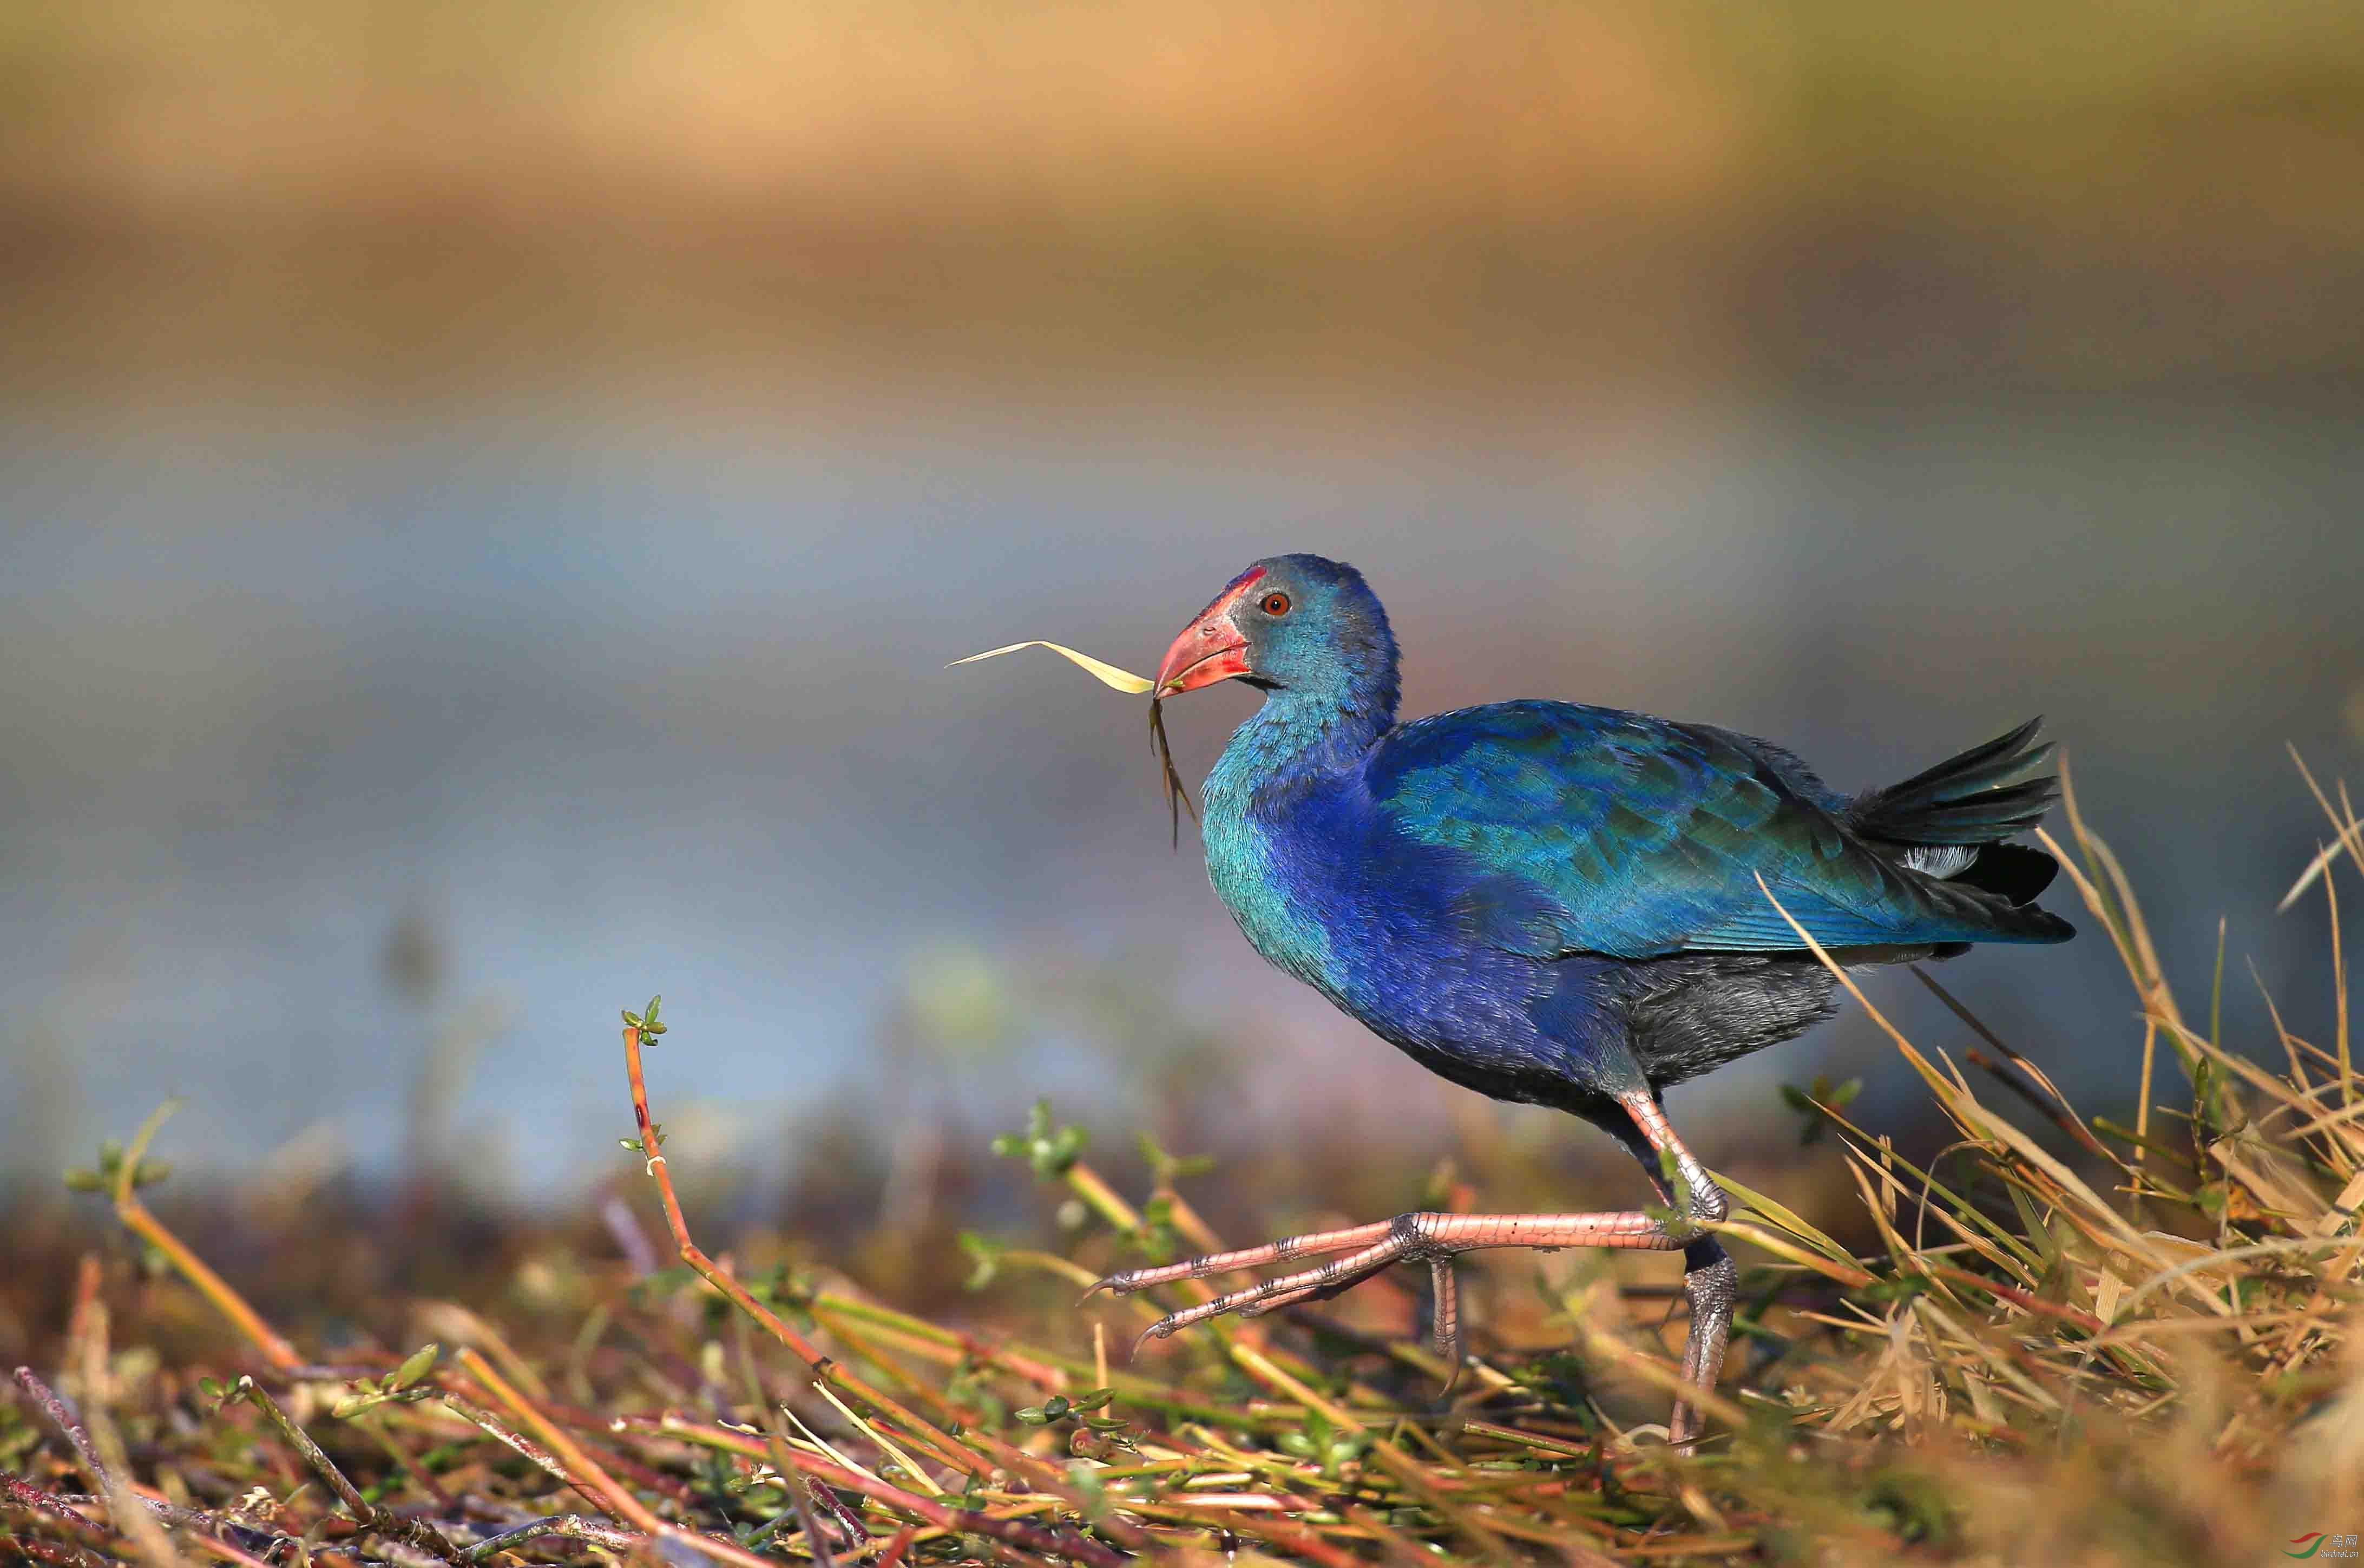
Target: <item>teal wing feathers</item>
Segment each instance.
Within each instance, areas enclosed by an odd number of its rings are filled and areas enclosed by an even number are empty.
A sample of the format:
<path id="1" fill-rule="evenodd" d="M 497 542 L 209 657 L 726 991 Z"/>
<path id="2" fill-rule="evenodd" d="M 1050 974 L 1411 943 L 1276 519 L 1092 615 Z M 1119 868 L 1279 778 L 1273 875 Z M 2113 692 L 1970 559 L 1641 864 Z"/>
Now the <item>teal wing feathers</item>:
<path id="1" fill-rule="evenodd" d="M 1513 702 L 1447 713 L 1401 727 L 1372 751 L 1364 771 L 1374 806 L 1405 844 L 1451 851 L 1466 878 L 1456 902 L 1470 934 L 1490 945 L 1543 957 L 1581 951 L 1636 959 L 1683 951 L 1756 952 L 1802 948 L 1795 930 L 1767 900 L 1766 890 L 1818 943 L 1830 946 L 2063 940 L 2069 927 L 2044 913 L 1917 873 L 1847 829 L 1846 802 L 1788 752 L 1730 732 L 1572 703 Z"/>

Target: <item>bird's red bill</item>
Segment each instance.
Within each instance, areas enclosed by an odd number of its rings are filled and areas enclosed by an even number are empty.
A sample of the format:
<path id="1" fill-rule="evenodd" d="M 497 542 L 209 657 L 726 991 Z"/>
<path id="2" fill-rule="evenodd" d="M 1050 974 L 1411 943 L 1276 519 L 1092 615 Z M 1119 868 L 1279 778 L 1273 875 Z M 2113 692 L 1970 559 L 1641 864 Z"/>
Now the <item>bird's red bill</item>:
<path id="1" fill-rule="evenodd" d="M 1236 579 L 1177 636 L 1168 649 L 1157 671 L 1153 693 L 1161 698 L 1188 692 L 1252 673 L 1247 661 L 1246 640 L 1231 620 L 1231 610 L 1265 572 L 1255 567 Z"/>

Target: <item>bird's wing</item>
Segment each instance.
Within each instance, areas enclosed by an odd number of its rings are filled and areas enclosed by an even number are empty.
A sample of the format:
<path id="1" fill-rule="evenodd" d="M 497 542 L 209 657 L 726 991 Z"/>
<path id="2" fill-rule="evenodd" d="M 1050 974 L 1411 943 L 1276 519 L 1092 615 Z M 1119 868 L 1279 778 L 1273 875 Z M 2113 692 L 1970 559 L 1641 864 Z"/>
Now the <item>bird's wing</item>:
<path id="1" fill-rule="evenodd" d="M 1800 950 L 1804 945 L 1758 887 L 1758 879 L 1816 941 L 1829 946 L 2046 938 L 2015 918 L 2036 913 L 1911 872 L 1851 835 L 1839 818 L 1845 803 L 1788 753 L 1728 732 L 1572 703 L 1515 702 L 1460 711 L 1403 726 L 1372 753 L 1365 775 L 1375 806 L 1399 836 L 1455 852 L 1467 885 L 1455 890 L 1455 910 L 1474 939 L 1544 958 L 1580 950 L 1637 959 L 1673 952 Z"/>

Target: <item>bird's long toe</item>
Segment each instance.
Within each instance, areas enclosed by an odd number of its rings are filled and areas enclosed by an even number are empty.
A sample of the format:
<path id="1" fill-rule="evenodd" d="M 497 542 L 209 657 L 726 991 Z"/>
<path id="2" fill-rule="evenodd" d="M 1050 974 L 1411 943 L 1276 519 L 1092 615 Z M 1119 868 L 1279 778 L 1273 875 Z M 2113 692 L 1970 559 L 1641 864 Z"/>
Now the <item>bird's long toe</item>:
<path id="1" fill-rule="evenodd" d="M 1121 1296 L 1162 1284 L 1244 1271 L 1306 1257 L 1317 1257 L 1366 1247 L 1386 1237 L 1397 1221 L 1383 1221 L 1335 1230 L 1289 1237 L 1256 1247 L 1202 1256 L 1171 1264 L 1121 1271 L 1097 1281 L 1086 1293 L 1086 1299 L 1104 1290 Z"/>
<path id="2" fill-rule="evenodd" d="M 1184 1327 L 1226 1315 L 1254 1316 L 1301 1300 L 1335 1294 L 1348 1288 L 1401 1259 L 1406 1248 L 1401 1238 L 1385 1233 L 1377 1243 L 1310 1270 L 1221 1294 L 1206 1302 L 1171 1313 L 1148 1327 L 1135 1342 L 1136 1347 L 1150 1338 L 1163 1338 Z M 1372 1228 L 1386 1232 L 1388 1226 L 1382 1225 Z"/>

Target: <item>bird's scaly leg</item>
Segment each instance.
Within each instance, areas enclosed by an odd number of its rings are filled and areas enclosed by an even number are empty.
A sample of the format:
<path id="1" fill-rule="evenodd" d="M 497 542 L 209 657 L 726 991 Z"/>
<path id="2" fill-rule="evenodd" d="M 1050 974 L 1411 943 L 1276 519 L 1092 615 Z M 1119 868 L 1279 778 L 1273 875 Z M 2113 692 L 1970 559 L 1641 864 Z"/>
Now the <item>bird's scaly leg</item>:
<path id="1" fill-rule="evenodd" d="M 1548 1250 L 1573 1246 L 1682 1251 L 1686 1259 L 1685 1294 L 1692 1312 L 1683 1366 L 1686 1381 L 1712 1388 L 1720 1371 L 1736 1292 L 1737 1271 L 1714 1238 L 1699 1231 L 1696 1221 L 1720 1221 L 1729 1210 L 1722 1191 L 1675 1134 L 1653 1097 L 1638 1092 L 1622 1100 L 1642 1140 L 1634 1150 L 1665 1154 L 1673 1164 L 1680 1194 L 1670 1194 L 1647 1159 L 1653 1182 L 1680 1217 L 1670 1223 L 1643 1212 L 1476 1215 L 1425 1212 L 1345 1228 L 1291 1237 L 1260 1246 L 1112 1273 L 1091 1287 L 1124 1295 L 1163 1284 L 1326 1255 L 1329 1262 L 1215 1296 L 1208 1301 L 1167 1315 L 1145 1328 L 1140 1340 L 1165 1338 L 1184 1327 L 1224 1315 L 1255 1316 L 1301 1301 L 1334 1296 L 1399 1261 L 1431 1263 L 1439 1350 L 1458 1373 L 1458 1309 L 1448 1259 L 1465 1251 L 1512 1248 Z M 1671 1441 L 1688 1450 L 1697 1439 L 1701 1418 L 1690 1402 L 1678 1400 L 1669 1429 Z"/>
<path id="2" fill-rule="evenodd" d="M 1447 1368 L 1445 1382 L 1439 1396 L 1448 1395 L 1457 1383 L 1464 1366 L 1460 1336 L 1457 1281 L 1450 1257 L 1440 1256 L 1430 1259 L 1432 1282 L 1430 1305 L 1433 1335 L 1437 1353 Z"/>
<path id="3" fill-rule="evenodd" d="M 1667 1204 L 1690 1222 L 1674 1227 L 1682 1238 L 1685 1265 L 1684 1294 L 1690 1312 L 1682 1370 L 1686 1383 L 1712 1392 L 1719 1379 L 1737 1294 L 1738 1271 L 1715 1237 L 1696 1228 L 1697 1222 L 1721 1223 L 1730 1212 L 1725 1193 L 1674 1132 L 1653 1095 L 1637 1093 L 1622 1099 L 1643 1141 L 1634 1150 Z M 1694 1449 L 1704 1421 L 1695 1402 L 1678 1397 L 1669 1425 L 1669 1443 L 1685 1452 Z M 1678 1191 L 1670 1194 L 1655 1160 L 1647 1156 L 1656 1156 L 1672 1164 Z"/>

